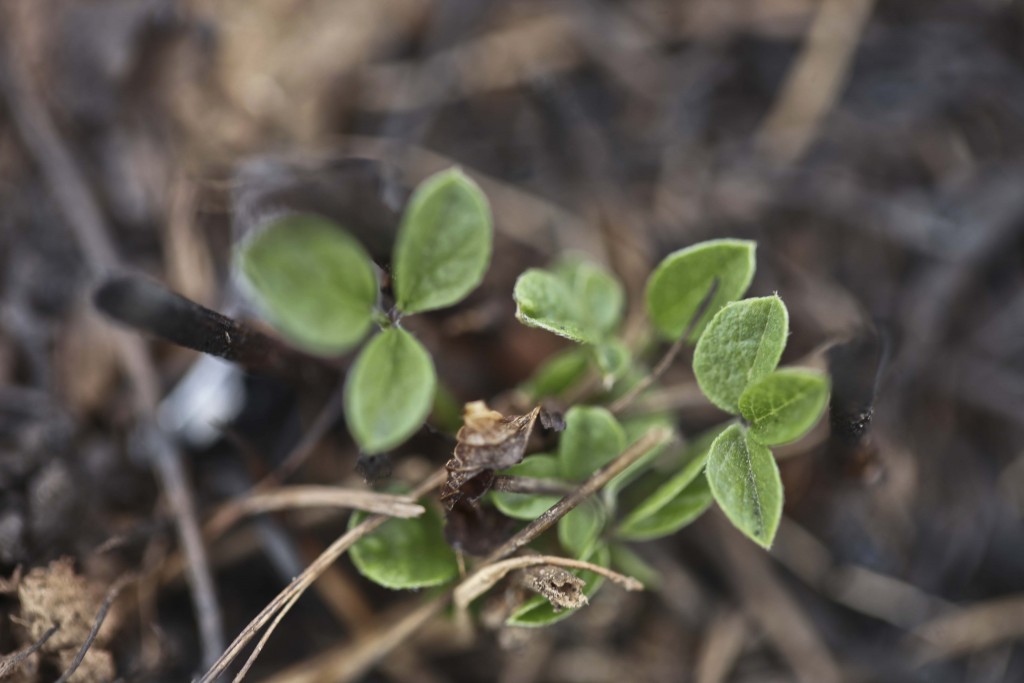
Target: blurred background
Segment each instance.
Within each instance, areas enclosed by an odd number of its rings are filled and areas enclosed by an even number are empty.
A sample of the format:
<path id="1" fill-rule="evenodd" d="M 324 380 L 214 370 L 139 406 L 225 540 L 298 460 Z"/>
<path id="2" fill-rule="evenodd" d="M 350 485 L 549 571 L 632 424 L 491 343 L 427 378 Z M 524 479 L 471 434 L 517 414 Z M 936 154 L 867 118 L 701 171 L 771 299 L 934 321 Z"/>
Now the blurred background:
<path id="1" fill-rule="evenodd" d="M 646 0 L 625 1 L 365 0 L 8 0 L 0 5 L 0 539 L 0 653 L 14 653 L 40 637 L 25 622 L 53 615 L 18 588 L 16 567 L 48 591 L 99 596 L 86 612 L 87 632 L 100 599 L 130 575 L 102 636 L 74 680 L 182 681 L 206 669 L 248 621 L 345 528 L 338 516 L 277 515 L 202 540 L 188 533 L 303 445 L 298 481 L 365 486 L 328 385 L 250 374 L 118 329 L 93 310 L 91 291 L 112 272 L 139 272 L 210 308 L 248 318 L 230 275 L 231 245 L 260 217 L 281 208 L 319 211 L 340 220 L 384 263 L 408 189 L 434 171 L 457 163 L 479 181 L 495 207 L 496 257 L 483 287 L 458 308 L 424 317 L 417 329 L 458 401 L 495 397 L 521 381 L 560 345 L 554 337 L 515 324 L 510 290 L 517 274 L 566 250 L 581 250 L 617 271 L 637 305 L 647 273 L 669 251 L 719 235 L 758 240 L 757 296 L 778 291 L 790 307 L 793 334 L 784 362 L 799 363 L 826 345 L 852 340 L 830 356 L 836 391 L 831 437 L 822 431 L 785 452 L 786 518 L 771 554 L 757 552 L 712 513 L 673 537 L 636 548 L 661 576 L 656 588 L 638 596 L 607 587 L 585 610 L 549 630 L 511 633 L 484 629 L 468 640 L 443 618 L 389 645 L 379 638 L 420 597 L 373 588 L 342 558 L 299 603 L 258 658 L 248 680 L 297 681 L 804 681 L 1024 681 L 1024 45 L 1024 4 L 1015 0 Z M 716 417 L 696 396 L 684 362 L 664 382 L 684 435 Z M 445 445 L 427 435 L 400 450 L 389 465 L 397 478 L 415 481 L 447 459 Z M 54 681 L 69 662 L 45 649 L 13 664 L 12 680 Z M 73 557 L 70 577 L 50 562 Z"/>

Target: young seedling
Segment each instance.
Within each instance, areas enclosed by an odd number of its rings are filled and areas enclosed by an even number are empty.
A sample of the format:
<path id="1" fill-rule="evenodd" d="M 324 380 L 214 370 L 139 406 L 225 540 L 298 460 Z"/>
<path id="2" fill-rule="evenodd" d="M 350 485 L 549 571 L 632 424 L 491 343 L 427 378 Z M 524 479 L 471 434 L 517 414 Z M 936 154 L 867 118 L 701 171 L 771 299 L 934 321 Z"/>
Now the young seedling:
<path id="1" fill-rule="evenodd" d="M 362 452 L 371 455 L 398 447 L 422 426 L 435 400 L 436 375 L 432 359 L 421 343 L 400 325 L 404 316 L 455 305 L 480 284 L 490 260 L 492 244 L 492 219 L 486 198 L 474 182 L 456 168 L 430 177 L 417 188 L 404 214 L 393 253 L 394 306 L 384 306 L 377 269 L 362 246 L 339 226 L 316 215 L 286 215 L 266 223 L 242 244 L 236 254 L 237 269 L 257 305 L 289 340 L 310 352 L 328 356 L 341 355 L 361 343 L 373 327 L 380 328 L 360 351 L 347 375 L 344 396 L 344 410 L 348 428 Z"/>
<path id="2" fill-rule="evenodd" d="M 536 403 L 548 397 L 573 397 L 556 447 L 549 453 L 526 454 L 534 425 L 554 426 L 557 421 L 539 407 L 524 415 L 501 415 L 479 402 L 468 404 L 441 495 L 450 526 L 456 514 L 483 521 L 489 509 L 528 524 L 490 556 L 501 557 L 529 542 L 547 555 L 568 556 L 580 579 L 584 598 L 598 589 L 610 566 L 651 583 L 658 578 L 627 545 L 675 533 L 716 503 L 739 530 L 762 547 L 771 547 L 782 513 L 783 489 L 771 447 L 799 439 L 818 421 L 828 401 L 829 383 L 824 374 L 808 369 L 777 368 L 788 337 L 788 312 L 778 295 L 743 299 L 755 273 L 755 244 L 746 240 L 722 239 L 695 245 L 666 256 L 649 277 L 644 298 L 652 333 L 672 346 L 653 370 L 645 364 L 646 348 L 631 349 L 617 336 L 627 304 L 623 287 L 612 274 L 580 257 L 563 258 L 550 268 L 526 270 L 512 291 L 520 321 L 574 341 L 578 346 L 549 360 L 519 389 Z M 456 169 L 430 177 L 416 190 L 404 214 L 393 253 L 393 302 L 382 290 L 380 273 L 360 243 L 322 216 L 288 214 L 265 223 L 237 248 L 236 267 L 257 305 L 292 345 L 310 354 L 335 357 L 360 347 L 344 384 L 344 410 L 348 429 L 364 454 L 380 453 L 401 445 L 422 426 L 434 403 L 437 379 L 430 353 L 401 324 L 407 316 L 456 304 L 481 283 L 492 253 L 492 224 L 487 200 L 476 184 Z M 351 546 L 353 563 L 364 576 L 388 588 L 405 589 L 452 584 L 460 567 L 439 514 L 432 509 L 417 519 L 390 519 Z M 733 418 L 675 447 L 670 438 L 677 421 L 672 413 L 627 411 L 655 383 L 682 347 L 693 344 L 693 373 L 706 399 Z M 573 612 L 538 587 L 507 616 L 510 624 L 541 627 Z M 231 321 L 213 317 L 214 328 L 231 333 Z M 363 527 L 359 513 L 351 518 L 352 529 Z M 550 526 L 558 526 L 553 537 L 540 535 Z"/>

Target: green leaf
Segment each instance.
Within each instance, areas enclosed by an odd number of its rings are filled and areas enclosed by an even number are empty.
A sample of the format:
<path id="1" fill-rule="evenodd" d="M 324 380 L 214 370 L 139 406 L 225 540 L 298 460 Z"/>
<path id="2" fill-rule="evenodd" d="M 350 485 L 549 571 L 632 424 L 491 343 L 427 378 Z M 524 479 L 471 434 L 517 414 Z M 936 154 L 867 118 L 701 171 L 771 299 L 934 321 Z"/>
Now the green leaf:
<path id="1" fill-rule="evenodd" d="M 621 539 L 635 541 L 643 541 L 655 539 L 675 533 L 695 520 L 714 502 L 706 477 L 700 473 L 696 479 L 670 499 L 662 503 L 657 509 L 641 518 L 629 519 L 623 522 L 616 535 Z"/>
<path id="2" fill-rule="evenodd" d="M 492 246 L 492 219 L 487 199 L 475 182 L 458 169 L 451 169 L 432 176 L 419 185 L 412 197 L 403 217 L 394 252 L 394 283 L 397 307 L 407 314 L 442 308 L 459 302 L 480 284 L 490 261 Z"/>
<path id="3" fill-rule="evenodd" d="M 716 278 L 718 279 L 718 287 L 706 312 L 696 326 L 688 341 L 695 341 L 715 314 L 722 306 L 743 296 L 750 284 L 755 270 L 755 242 L 732 239 L 719 239 L 700 243 L 672 253 L 661 262 L 649 278 L 646 289 L 646 300 L 648 312 L 656 328 L 668 339 L 677 340 L 684 332 Z"/>
<path id="4" fill-rule="evenodd" d="M 558 501 L 560 496 L 539 495 L 503 492 L 493 492 L 492 499 L 499 511 L 512 518 L 529 521 L 534 520 Z M 501 474 L 557 480 L 560 478 L 560 462 L 555 456 L 542 454 L 528 456 L 520 463 L 501 472 Z"/>
<path id="5" fill-rule="evenodd" d="M 577 342 L 598 343 L 607 337 L 617 326 L 621 318 L 625 299 L 622 286 L 615 278 L 594 264 L 578 260 L 558 265 L 554 270 L 529 269 L 519 276 L 513 294 L 517 307 L 516 318 L 528 326 L 538 327 Z"/>
<path id="6" fill-rule="evenodd" d="M 626 444 L 624 431 L 612 413 L 603 407 L 593 406 L 573 406 L 565 415 L 566 428 L 561 435 L 559 446 L 559 455 L 562 477 L 570 481 L 581 481 L 609 462 L 624 450 Z"/>
<path id="7" fill-rule="evenodd" d="M 420 428 L 430 411 L 433 403 L 436 381 L 434 366 L 428 352 L 411 334 L 400 328 L 389 328 L 375 336 L 362 350 L 349 372 L 344 391 L 344 408 L 348 428 L 363 452 L 370 454 L 385 451 L 402 443 Z"/>
<path id="8" fill-rule="evenodd" d="M 529 394 L 536 402 L 545 397 L 558 396 L 584 377 L 590 362 L 589 354 L 587 348 L 581 347 L 573 347 L 550 358 L 536 370 L 533 376 L 522 386 L 522 390 Z"/>
<path id="9" fill-rule="evenodd" d="M 702 391 L 713 404 L 734 415 L 739 412 L 738 400 L 750 383 L 770 373 L 777 365 L 785 346 L 788 333 L 788 312 L 778 295 L 744 300 L 726 305 L 714 318 L 698 342 L 694 353 L 693 370 Z"/>
<path id="10" fill-rule="evenodd" d="M 454 553 L 444 539 L 442 520 L 429 504 L 426 513 L 418 518 L 388 520 L 375 531 L 356 542 L 349 551 L 354 565 L 363 576 L 380 585 L 392 589 L 412 589 L 443 584 L 457 575 L 457 563 Z M 349 530 L 368 517 L 367 513 L 357 512 L 350 517 Z"/>
<path id="11" fill-rule="evenodd" d="M 750 436 L 765 445 L 777 445 L 797 440 L 813 427 L 823 413 L 828 401 L 829 381 L 824 375 L 815 371 L 796 369 L 782 369 L 758 379 L 750 384 L 739 399 L 740 413 L 750 422 Z"/>
<path id="12" fill-rule="evenodd" d="M 588 557 L 594 550 L 604 528 L 607 516 L 602 506 L 595 499 L 590 499 L 572 510 L 559 520 L 557 530 L 559 541 L 563 548 L 577 558 Z"/>
<path id="13" fill-rule="evenodd" d="M 625 444 L 633 444 L 652 429 L 663 428 L 674 431 L 676 426 L 674 415 L 665 412 L 640 415 L 627 418 L 621 422 L 625 435 Z M 608 496 L 615 497 L 619 491 L 649 469 L 650 465 L 662 455 L 671 440 L 666 441 L 652 448 L 644 455 L 609 482 L 605 489 Z"/>
<path id="14" fill-rule="evenodd" d="M 549 625 L 565 619 L 578 610 L 572 609 L 556 611 L 546 599 L 538 595 L 528 599 L 505 623 L 511 626 L 530 627 L 540 627 Z M 572 573 L 578 576 L 586 582 L 583 592 L 588 598 L 592 597 L 604 582 L 604 577 L 596 573 L 584 570 L 573 570 Z M 588 560 L 600 566 L 607 567 L 610 560 L 610 553 L 606 546 L 598 549 Z"/>
<path id="15" fill-rule="evenodd" d="M 597 336 L 605 336 L 614 331 L 622 319 L 625 303 L 625 293 L 623 287 L 616 277 L 594 263 L 578 258 L 569 258 L 553 267 L 554 274 L 564 281 L 577 305 L 578 314 L 582 325 Z"/>
<path id="16" fill-rule="evenodd" d="M 768 549 L 771 545 L 780 521 L 783 505 L 783 490 L 778 468 L 770 450 L 765 446 L 749 438 L 745 429 L 738 425 L 731 425 L 713 443 L 708 457 L 706 476 L 715 500 L 733 525 L 755 542 Z"/>
<path id="17" fill-rule="evenodd" d="M 541 328 L 560 336 L 579 342 L 594 343 L 599 341 L 599 335 L 585 326 L 585 322 L 581 318 L 572 294 L 565 282 L 554 274 L 544 270 L 534 268 L 527 270 L 520 275 L 515 284 L 513 296 L 517 306 L 516 318 L 525 325 Z"/>
<path id="18" fill-rule="evenodd" d="M 294 344 L 312 352 L 327 355 L 339 354 L 353 346 L 363 338 L 371 326 L 373 308 L 377 299 L 378 285 L 370 257 L 358 242 L 332 222 L 314 215 L 295 214 L 273 220 L 242 243 L 236 253 L 236 265 L 258 306 L 278 329 Z"/>
<path id="19" fill-rule="evenodd" d="M 610 544 L 610 564 L 613 569 L 627 576 L 637 579 L 649 590 L 657 589 L 661 584 L 661 578 L 659 572 L 625 544 Z"/>
<path id="20" fill-rule="evenodd" d="M 602 380 L 606 389 L 610 387 L 629 370 L 632 359 L 629 349 L 621 341 L 614 339 L 608 339 L 599 344 L 588 348 L 592 349 L 596 364 L 602 376 Z"/>
<path id="21" fill-rule="evenodd" d="M 617 536 L 629 540 L 645 540 L 672 533 L 696 518 L 710 504 L 710 493 L 705 485 L 693 486 L 704 469 L 711 446 L 722 430 L 717 427 L 702 434 L 688 446 L 684 455 L 684 463 L 677 473 L 666 480 L 627 515 L 616 532 Z M 699 506 L 703 499 L 704 506 Z"/>

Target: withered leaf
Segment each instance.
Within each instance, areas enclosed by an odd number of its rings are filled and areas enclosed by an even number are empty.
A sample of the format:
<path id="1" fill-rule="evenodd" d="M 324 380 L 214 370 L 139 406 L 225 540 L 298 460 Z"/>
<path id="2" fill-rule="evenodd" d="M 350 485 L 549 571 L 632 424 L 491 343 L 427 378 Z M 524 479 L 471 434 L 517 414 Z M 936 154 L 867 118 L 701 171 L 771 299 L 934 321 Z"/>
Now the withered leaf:
<path id="1" fill-rule="evenodd" d="M 555 432 L 562 432 L 566 427 L 564 416 L 561 412 L 541 407 L 539 415 L 539 420 L 543 428 Z"/>
<path id="2" fill-rule="evenodd" d="M 524 587 L 539 594 L 549 601 L 553 608 L 557 611 L 577 608 L 587 604 L 587 599 L 583 591 L 585 581 L 564 568 L 551 565 L 539 565 L 522 570 L 520 581 Z"/>
<path id="3" fill-rule="evenodd" d="M 476 505 L 464 498 L 456 503 L 446 515 L 444 530 L 445 539 L 452 548 L 472 556 L 482 557 L 489 554 L 504 542 L 514 529 L 514 520 L 503 515 L 493 507 Z"/>
<path id="4" fill-rule="evenodd" d="M 464 424 L 456 435 L 457 443 L 452 457 L 446 464 L 448 479 L 441 493 L 441 500 L 451 511 L 457 501 L 464 498 L 471 502 L 480 498 L 489 488 L 495 470 L 505 469 L 522 461 L 532 429 L 541 411 L 539 406 L 526 415 L 506 416 L 488 408 L 483 401 L 467 403 L 464 410 Z"/>

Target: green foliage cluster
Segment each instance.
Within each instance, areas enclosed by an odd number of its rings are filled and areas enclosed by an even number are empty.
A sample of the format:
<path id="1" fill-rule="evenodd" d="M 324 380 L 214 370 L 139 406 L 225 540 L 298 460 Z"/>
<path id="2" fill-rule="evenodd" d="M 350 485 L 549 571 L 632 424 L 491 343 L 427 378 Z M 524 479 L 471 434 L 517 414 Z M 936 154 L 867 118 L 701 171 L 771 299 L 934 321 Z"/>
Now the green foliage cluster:
<path id="1" fill-rule="evenodd" d="M 638 386 L 651 372 L 644 360 L 657 339 L 693 344 L 693 374 L 706 399 L 733 418 L 680 445 L 661 444 L 615 478 L 603 491 L 559 520 L 556 538 L 541 538 L 547 550 L 621 570 L 649 582 L 657 577 L 627 545 L 678 532 L 715 503 L 741 532 L 763 547 L 770 548 L 781 517 L 784 491 L 771 447 L 797 440 L 814 426 L 827 406 L 828 378 L 813 369 L 777 368 L 789 334 L 787 309 L 778 295 L 744 299 L 755 273 L 755 243 L 721 238 L 682 249 L 666 257 L 649 276 L 644 299 L 653 337 L 632 349 L 618 336 L 626 308 L 625 289 L 612 274 L 580 257 L 563 258 L 547 269 L 529 269 L 518 278 L 513 293 L 519 321 L 577 342 L 577 346 L 548 360 L 520 390 L 533 400 L 573 395 L 596 374 L 603 382 L 565 415 L 566 426 L 554 452 L 533 454 L 501 474 L 547 481 L 550 491 L 577 486 L 655 426 L 676 427 L 673 414 L 637 412 L 623 417 L 613 412 L 614 400 Z M 358 344 L 376 322 L 382 328 L 361 350 L 346 379 L 345 411 L 351 433 L 365 453 L 397 447 L 422 425 L 435 398 L 435 372 L 428 352 L 399 324 L 402 316 L 455 304 L 481 282 L 491 253 L 491 219 L 486 199 L 474 183 L 456 170 L 429 178 L 415 193 L 404 216 L 394 255 L 395 309 L 381 311 L 376 270 L 359 244 L 336 226 L 314 216 L 286 216 L 267 225 L 239 249 L 239 267 L 268 317 L 295 343 L 316 353 L 343 353 Z M 439 585 L 456 577 L 455 555 L 443 541 L 441 519 L 433 511 L 418 519 L 391 520 L 352 547 L 352 559 L 362 574 L 391 589 Z M 490 492 L 485 500 L 507 516 L 524 522 L 534 520 L 559 500 L 557 495 Z M 539 626 L 566 617 L 537 595 L 511 614 L 509 624 Z M 588 595 L 599 588 L 601 577 L 582 571 Z"/>
<path id="2" fill-rule="evenodd" d="M 345 353 L 362 341 L 376 322 L 381 330 L 362 348 L 347 377 L 344 400 L 345 414 L 350 433 L 364 452 L 374 454 L 399 446 L 421 427 L 435 400 L 436 374 L 429 352 L 400 325 L 401 317 L 455 305 L 480 284 L 488 266 L 492 248 L 492 219 L 486 198 L 476 184 L 461 171 L 454 169 L 434 175 L 417 188 L 403 216 L 393 254 L 394 307 L 383 311 L 377 269 L 363 247 L 341 227 L 317 215 L 291 214 L 266 222 L 236 250 L 237 269 L 262 312 L 296 345 L 314 353 L 331 356 Z"/>

